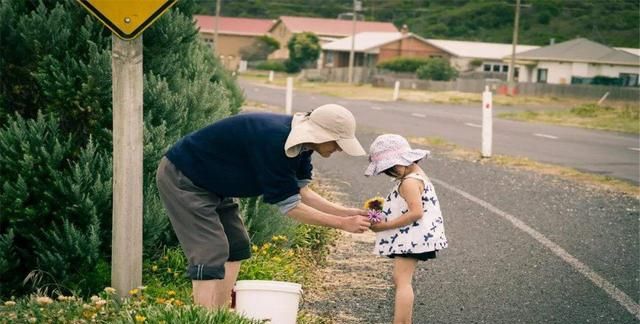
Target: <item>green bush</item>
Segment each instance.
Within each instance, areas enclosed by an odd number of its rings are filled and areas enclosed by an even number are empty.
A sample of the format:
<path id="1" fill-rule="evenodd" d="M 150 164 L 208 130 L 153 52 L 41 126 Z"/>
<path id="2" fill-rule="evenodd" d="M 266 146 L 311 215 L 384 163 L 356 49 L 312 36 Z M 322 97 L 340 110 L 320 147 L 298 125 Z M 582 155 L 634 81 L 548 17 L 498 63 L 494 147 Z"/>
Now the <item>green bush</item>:
<path id="1" fill-rule="evenodd" d="M 262 322 L 248 319 L 227 310 L 212 311 L 202 307 L 192 305 L 188 300 L 184 301 L 167 295 L 167 298 L 151 296 L 145 293 L 145 289 L 141 287 L 130 291 L 130 298 L 121 299 L 114 295 L 112 288 L 107 288 L 102 292 L 86 300 L 80 297 L 59 295 L 56 300 L 49 297 L 35 295 L 15 300 L 0 301 L 0 323 L 83 323 L 87 322 L 110 323 L 196 323 L 219 324 L 257 324 Z"/>
<path id="2" fill-rule="evenodd" d="M 382 62 L 377 64 L 377 68 L 382 69 L 389 70 L 395 72 L 408 72 L 415 73 L 419 67 L 426 64 L 429 60 L 426 58 L 400 57 L 394 59 Z"/>
<path id="3" fill-rule="evenodd" d="M 275 72 L 286 72 L 285 60 L 268 60 L 258 63 L 255 67 L 255 69 L 260 70 L 268 70 L 266 71 L 272 70 Z"/>
<path id="4" fill-rule="evenodd" d="M 454 68 L 450 66 L 449 62 L 445 59 L 441 58 L 429 58 L 426 64 L 418 68 L 417 73 L 419 79 L 422 79 L 438 81 L 448 81 L 456 78 L 458 74 Z"/>
<path id="5" fill-rule="evenodd" d="M 240 211 L 244 222 L 253 244 L 263 244 L 270 241 L 273 236 L 280 235 L 286 235 L 293 232 L 297 223 L 285 215 L 281 214 L 278 209 L 274 206 L 263 202 L 261 197 L 254 197 L 240 199 Z"/>
<path id="6" fill-rule="evenodd" d="M 320 55 L 321 47 L 319 43 L 319 38 L 314 34 L 310 32 L 295 33 L 290 39 L 287 45 L 289 50 L 289 59 L 285 62 L 285 66 L 287 66 L 287 72 L 291 73 L 299 71 L 300 69 L 308 66 L 314 64 Z"/>
<path id="7" fill-rule="evenodd" d="M 41 278 L 35 288 L 54 287 L 62 291 L 73 290 L 85 295 L 104 286 L 109 279 L 111 232 L 111 176 L 112 128 L 111 77 L 111 33 L 73 0 L 37 2 L 0 1 L 0 43 L 12 46 L 0 46 L 0 181 L 0 255 L 8 258 L 0 262 L 0 296 L 27 292 L 31 289 L 20 282 L 31 273 L 31 279 Z M 167 148 L 185 134 L 238 111 L 243 99 L 240 89 L 207 47 L 199 42 L 190 11 L 194 2 L 187 0 L 168 11 L 144 33 L 144 175 L 144 251 L 148 256 L 161 253 L 163 245 L 177 243 L 155 189 L 154 175 L 157 163 Z"/>

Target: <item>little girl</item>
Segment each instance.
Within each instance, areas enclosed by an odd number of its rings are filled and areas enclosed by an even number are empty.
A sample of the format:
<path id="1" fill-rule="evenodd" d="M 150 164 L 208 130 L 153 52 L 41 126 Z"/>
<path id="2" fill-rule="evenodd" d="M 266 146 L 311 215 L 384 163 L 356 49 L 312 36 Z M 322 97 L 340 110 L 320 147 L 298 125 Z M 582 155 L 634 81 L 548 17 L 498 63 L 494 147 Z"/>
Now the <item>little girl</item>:
<path id="1" fill-rule="evenodd" d="M 377 137 L 370 147 L 369 158 L 370 163 L 365 172 L 366 177 L 383 173 L 396 179 L 396 183 L 384 202 L 382 221 L 371 226 L 372 231 L 377 232 L 374 253 L 378 255 L 394 258 L 394 269 L 393 278 L 396 291 L 394 313 L 394 323 L 412 323 L 412 316 L 414 297 L 412 285 L 412 277 L 418 261 L 424 261 L 436 258 L 436 252 L 447 247 L 447 240 L 445 236 L 443 220 L 438 200 L 432 184 L 417 162 L 429 155 L 429 151 L 418 149 L 412 149 L 406 139 L 399 135 L 387 134 Z"/>

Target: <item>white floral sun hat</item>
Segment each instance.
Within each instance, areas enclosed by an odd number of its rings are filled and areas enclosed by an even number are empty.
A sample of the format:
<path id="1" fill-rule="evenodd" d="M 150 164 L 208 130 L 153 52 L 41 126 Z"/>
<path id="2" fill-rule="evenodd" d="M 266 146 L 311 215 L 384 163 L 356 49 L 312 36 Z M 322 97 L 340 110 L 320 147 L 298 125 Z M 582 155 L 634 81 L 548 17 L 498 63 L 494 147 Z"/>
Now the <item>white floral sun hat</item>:
<path id="1" fill-rule="evenodd" d="M 406 139 L 400 135 L 392 134 L 379 135 L 370 146 L 369 155 L 369 165 L 365 171 L 366 176 L 376 175 L 396 165 L 407 166 L 428 156 L 431 152 L 421 149 L 412 149 Z"/>

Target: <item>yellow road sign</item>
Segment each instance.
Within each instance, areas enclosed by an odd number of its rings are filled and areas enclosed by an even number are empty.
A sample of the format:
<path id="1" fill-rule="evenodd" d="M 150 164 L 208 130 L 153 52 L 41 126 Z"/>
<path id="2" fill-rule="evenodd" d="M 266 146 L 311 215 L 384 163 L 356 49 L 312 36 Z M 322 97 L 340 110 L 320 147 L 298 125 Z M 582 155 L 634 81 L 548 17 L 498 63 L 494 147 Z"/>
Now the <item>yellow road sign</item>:
<path id="1" fill-rule="evenodd" d="M 107 26 L 114 33 L 121 38 L 126 40 L 135 38 L 154 22 L 158 18 L 170 7 L 178 1 L 176 0 L 77 0 L 78 2 Z"/>

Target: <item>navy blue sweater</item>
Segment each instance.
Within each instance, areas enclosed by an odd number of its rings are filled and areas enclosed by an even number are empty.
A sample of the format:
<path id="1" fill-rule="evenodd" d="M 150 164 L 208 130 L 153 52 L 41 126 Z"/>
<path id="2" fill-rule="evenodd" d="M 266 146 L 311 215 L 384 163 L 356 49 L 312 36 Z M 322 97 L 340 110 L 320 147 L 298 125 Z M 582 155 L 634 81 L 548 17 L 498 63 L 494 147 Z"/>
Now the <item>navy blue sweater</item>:
<path id="1" fill-rule="evenodd" d="M 186 136 L 176 143 L 166 154 L 167 158 L 187 177 L 197 186 L 223 197 L 252 197 L 262 195 L 265 202 L 276 203 L 299 193 L 298 179 L 311 179 L 311 155 L 314 151 L 305 151 L 293 158 L 288 158 L 285 154 L 284 145 L 291 130 L 292 116 L 267 113 L 248 113 L 225 118 Z"/>

